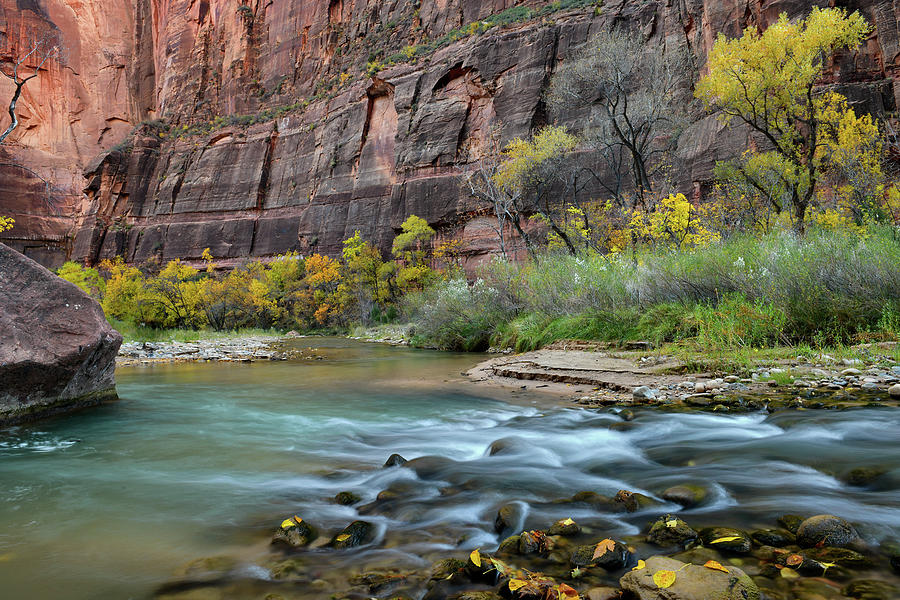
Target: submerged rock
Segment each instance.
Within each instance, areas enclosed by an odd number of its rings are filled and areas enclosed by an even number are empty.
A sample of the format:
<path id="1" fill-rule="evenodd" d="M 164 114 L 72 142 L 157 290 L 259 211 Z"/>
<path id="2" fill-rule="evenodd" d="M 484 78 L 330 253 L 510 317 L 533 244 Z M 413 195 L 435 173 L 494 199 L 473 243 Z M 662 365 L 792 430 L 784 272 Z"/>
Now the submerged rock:
<path id="1" fill-rule="evenodd" d="M 788 531 L 795 534 L 804 520 L 806 519 L 802 516 L 791 514 L 786 514 L 777 518 L 777 522 Z"/>
<path id="2" fill-rule="evenodd" d="M 688 508 L 701 504 L 707 497 L 707 490 L 703 486 L 691 484 L 685 484 L 667 488 L 660 496 L 667 501 L 673 502 L 682 506 Z"/>
<path id="3" fill-rule="evenodd" d="M 858 535 L 854 528 L 847 521 L 833 515 L 817 515 L 807 519 L 801 523 L 797 530 L 797 541 L 800 546 L 807 548 L 819 545 L 838 547 L 843 547 L 858 539 Z"/>
<path id="4" fill-rule="evenodd" d="M 343 491 L 335 495 L 334 499 L 337 504 L 347 506 L 355 504 L 361 501 L 361 497 L 353 492 L 347 491 Z"/>
<path id="5" fill-rule="evenodd" d="M 846 586 L 842 591 L 843 595 L 852 598 L 856 598 L 862 600 L 896 600 L 900 595 L 900 588 L 884 581 L 874 580 L 857 580 Z"/>
<path id="6" fill-rule="evenodd" d="M 98 303 L 72 284 L 60 278 L 32 260 L 0 243 L 0 370 L 0 425 L 23 422 L 99 403 L 116 397 L 114 376 L 115 358 L 122 341 L 122 336 L 109 325 Z"/>
<path id="7" fill-rule="evenodd" d="M 620 580 L 621 588 L 640 600 L 760 600 L 760 589 L 748 575 L 736 567 L 724 566 L 727 572 L 686 563 L 660 556 L 655 556 L 646 560 L 645 568 L 625 574 Z M 671 586 L 663 590 L 653 581 L 653 575 L 660 571 L 671 571 L 675 573 L 675 581 Z"/>

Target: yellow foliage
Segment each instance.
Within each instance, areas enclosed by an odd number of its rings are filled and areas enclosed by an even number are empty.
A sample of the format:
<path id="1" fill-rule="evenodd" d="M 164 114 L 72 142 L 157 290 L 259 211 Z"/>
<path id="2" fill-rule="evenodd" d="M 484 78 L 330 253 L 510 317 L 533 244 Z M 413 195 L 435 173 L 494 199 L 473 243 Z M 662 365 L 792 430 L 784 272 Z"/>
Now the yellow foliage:
<path id="1" fill-rule="evenodd" d="M 511 141 L 503 151 L 507 160 L 501 166 L 493 177 L 494 182 L 499 188 L 517 192 L 529 186 L 537 175 L 539 168 L 543 163 L 573 151 L 577 145 L 577 138 L 569 133 L 564 126 L 549 126 L 542 129 L 529 140 L 518 138 Z"/>
<path id="2" fill-rule="evenodd" d="M 4 216 L 0 215 L 0 233 L 7 231 L 13 228 L 15 220 L 9 217 Z"/>
<path id="3" fill-rule="evenodd" d="M 662 243 L 680 250 L 692 247 L 702 247 L 719 240 L 720 235 L 706 228 L 703 221 L 705 208 L 699 208 L 692 205 L 683 194 L 679 193 L 663 199 L 654 211 L 648 213 L 638 210 L 633 211 L 630 223 L 628 225 L 632 239 L 642 239 L 652 243 Z"/>

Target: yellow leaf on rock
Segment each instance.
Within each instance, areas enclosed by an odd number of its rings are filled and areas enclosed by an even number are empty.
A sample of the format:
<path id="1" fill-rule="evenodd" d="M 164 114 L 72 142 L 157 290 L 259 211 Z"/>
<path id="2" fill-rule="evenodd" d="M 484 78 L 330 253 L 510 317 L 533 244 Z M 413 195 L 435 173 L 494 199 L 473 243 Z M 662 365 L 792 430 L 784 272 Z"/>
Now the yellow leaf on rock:
<path id="1" fill-rule="evenodd" d="M 713 560 L 708 560 L 703 566 L 707 568 L 724 572 L 729 573 L 728 569 L 718 562 Z"/>
<path id="2" fill-rule="evenodd" d="M 673 519 L 672 519 L 665 522 L 666 527 L 671 528 L 675 528 L 677 525 L 677 520 Z"/>
<path id="3" fill-rule="evenodd" d="M 818 562 L 818 563 L 823 569 L 823 575 L 827 572 L 828 568 L 833 567 L 838 565 L 836 563 L 826 562 Z"/>
<path id="4" fill-rule="evenodd" d="M 614 550 L 615 546 L 615 542 L 608 538 L 599 542 L 596 547 L 592 557 L 592 561 L 604 555 L 608 552 Z"/>
<path id="5" fill-rule="evenodd" d="M 296 527 L 298 525 L 290 518 L 284 520 L 281 524 L 281 528 L 283 529 L 287 529 L 292 527 Z"/>
<path id="6" fill-rule="evenodd" d="M 470 559 L 473 564 L 477 567 L 482 567 L 482 562 L 479 550 L 475 548 L 470 554 Z"/>
<path id="7" fill-rule="evenodd" d="M 676 572 L 669 570 L 660 570 L 653 574 L 653 580 L 658 588 L 667 588 L 672 586 L 676 580 Z"/>
<path id="8" fill-rule="evenodd" d="M 527 581 L 519 579 L 512 579 L 508 581 L 508 586 L 511 591 L 515 591 L 527 585 Z"/>
<path id="9" fill-rule="evenodd" d="M 564 526 L 567 526 L 575 524 L 575 521 L 571 518 L 567 518 L 560 523 Z"/>
<path id="10" fill-rule="evenodd" d="M 801 555 L 796 554 L 792 554 L 786 558 L 786 564 L 789 566 L 798 566 L 802 564 L 804 559 Z"/>
<path id="11" fill-rule="evenodd" d="M 557 588 L 560 600 L 573 599 L 580 597 L 578 591 L 564 583 L 561 583 Z"/>
<path id="12" fill-rule="evenodd" d="M 336 537 L 336 541 L 339 542 L 343 542 L 349 539 L 351 535 L 347 534 L 341 534 Z"/>
<path id="13" fill-rule="evenodd" d="M 718 538 L 710 542 L 712 544 L 722 543 L 726 542 L 735 541 L 743 539 L 741 536 L 730 536 Z"/>
<path id="14" fill-rule="evenodd" d="M 643 570 L 646 566 L 646 564 L 644 560 L 638 560 L 637 565 L 633 567 L 632 571 Z"/>

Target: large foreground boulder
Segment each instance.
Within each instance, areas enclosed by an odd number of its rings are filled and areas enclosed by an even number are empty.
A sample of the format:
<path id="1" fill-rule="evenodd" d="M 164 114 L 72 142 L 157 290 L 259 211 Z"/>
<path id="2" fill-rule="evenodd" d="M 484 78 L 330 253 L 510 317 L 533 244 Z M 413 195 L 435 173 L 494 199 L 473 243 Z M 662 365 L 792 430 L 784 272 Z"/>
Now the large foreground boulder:
<path id="1" fill-rule="evenodd" d="M 115 396 L 114 370 L 116 356 L 123 338 L 107 322 L 99 305 L 76 286 L 63 280 L 35 262 L 0 243 L 0 425 L 31 420 L 97 403 Z"/>

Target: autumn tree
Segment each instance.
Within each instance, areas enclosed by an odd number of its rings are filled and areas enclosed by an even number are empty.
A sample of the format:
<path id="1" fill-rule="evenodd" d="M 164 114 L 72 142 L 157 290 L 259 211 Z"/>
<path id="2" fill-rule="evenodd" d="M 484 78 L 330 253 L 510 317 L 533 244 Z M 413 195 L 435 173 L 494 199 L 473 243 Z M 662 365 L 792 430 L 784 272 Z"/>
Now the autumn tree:
<path id="1" fill-rule="evenodd" d="M 571 254 L 577 254 L 576 246 L 563 225 L 563 218 L 567 205 L 577 202 L 578 196 L 585 184 L 583 171 L 573 155 L 579 140 L 562 126 L 549 126 L 540 130 L 529 139 L 515 138 L 503 150 L 505 160 L 498 168 L 492 179 L 499 189 L 517 201 L 519 213 L 539 216 L 560 239 Z"/>
<path id="2" fill-rule="evenodd" d="M 530 256 L 535 257 L 535 246 L 524 226 L 524 222 L 527 216 L 522 213 L 521 189 L 519 187 L 500 184 L 499 176 L 505 159 L 501 139 L 500 126 L 495 126 L 489 130 L 483 155 L 467 168 L 463 176 L 464 185 L 471 196 L 480 200 L 491 207 L 495 220 L 493 228 L 498 237 L 499 249 L 504 258 L 509 258 L 507 231 L 511 226 L 523 242 Z"/>
<path id="3" fill-rule="evenodd" d="M 435 234 L 434 229 L 429 226 L 426 220 L 411 214 L 401 225 L 401 233 L 396 236 L 392 245 L 392 253 L 395 258 L 402 263 L 397 270 L 395 277 L 397 284 L 401 290 L 405 292 L 424 289 L 431 273 L 428 257 L 428 247 Z"/>
<path id="4" fill-rule="evenodd" d="M 816 88 L 834 52 L 842 49 L 855 50 L 871 29 L 857 11 L 851 14 L 839 8 L 813 9 L 808 18 L 792 21 L 782 14 L 778 21 L 762 32 L 751 26 L 737 39 L 727 39 L 721 33 L 708 56 L 708 73 L 699 80 L 695 93 L 709 109 L 719 111 L 725 122 L 744 124 L 761 139 L 762 147 L 759 152 L 750 152 L 726 168 L 729 176 L 738 178 L 745 190 L 755 194 L 776 212 L 789 211 L 796 231 L 805 231 L 807 211 L 825 175 L 845 165 L 850 169 L 866 167 L 865 162 L 851 166 L 855 152 L 877 143 L 878 129 L 869 116 L 858 117 L 839 93 L 818 94 Z"/>
<path id="5" fill-rule="evenodd" d="M 666 163 L 665 157 L 676 141 L 678 132 L 686 120 L 686 102 L 683 81 L 689 64 L 684 52 L 649 47 L 638 33 L 615 30 L 602 33 L 591 39 L 577 55 L 563 63 L 555 73 L 546 97 L 549 106 L 556 115 L 578 113 L 594 107 L 583 134 L 585 144 L 592 148 L 596 159 L 593 170 L 599 185 L 626 210 L 635 206 L 649 209 L 648 195 L 655 189 L 657 177 Z M 633 193 L 631 202 L 626 200 L 629 190 Z"/>

